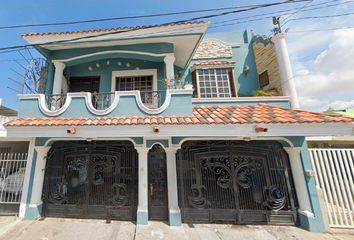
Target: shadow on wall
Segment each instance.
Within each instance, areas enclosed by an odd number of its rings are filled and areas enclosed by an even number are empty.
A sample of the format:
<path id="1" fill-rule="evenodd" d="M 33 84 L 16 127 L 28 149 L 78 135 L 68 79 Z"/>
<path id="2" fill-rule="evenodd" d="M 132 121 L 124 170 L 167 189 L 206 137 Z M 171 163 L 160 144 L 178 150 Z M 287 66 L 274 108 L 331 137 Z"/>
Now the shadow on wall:
<path id="1" fill-rule="evenodd" d="M 252 39 L 251 36 L 251 32 L 250 32 L 246 30 L 243 35 L 245 45 L 244 43 L 245 48 L 240 50 L 245 56 L 245 58 L 244 65 L 238 65 L 236 62 L 236 67 L 235 76 L 237 83 L 237 84 L 240 87 L 236 90 L 240 93 L 247 94 L 252 94 L 253 91 L 257 91 L 259 89 L 259 85 L 257 69 L 252 43 L 250 42 L 251 43 L 248 42 Z M 244 68 L 247 64 L 248 65 L 250 70 L 247 76 L 245 76 L 244 72 Z M 240 73 L 237 76 L 236 73 Z"/>

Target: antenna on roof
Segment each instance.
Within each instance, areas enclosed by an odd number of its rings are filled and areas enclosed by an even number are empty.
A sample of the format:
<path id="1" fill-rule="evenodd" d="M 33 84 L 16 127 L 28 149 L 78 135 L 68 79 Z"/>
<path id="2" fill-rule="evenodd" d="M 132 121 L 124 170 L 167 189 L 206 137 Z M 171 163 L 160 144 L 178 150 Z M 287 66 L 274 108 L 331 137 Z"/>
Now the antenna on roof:
<path id="1" fill-rule="evenodd" d="M 48 71 L 49 63 L 43 58 L 34 58 L 28 48 L 26 49 L 30 58 L 26 58 L 24 54 L 19 50 L 18 51 L 23 58 L 28 64 L 26 67 L 19 62 L 15 58 L 14 60 L 17 64 L 25 70 L 25 74 L 21 74 L 21 73 L 11 68 L 11 70 L 20 76 L 23 80 L 16 80 L 9 77 L 10 80 L 20 85 L 21 90 L 17 90 L 8 86 L 6 87 L 12 90 L 21 94 L 29 94 L 44 93 L 47 79 L 48 75 Z"/>

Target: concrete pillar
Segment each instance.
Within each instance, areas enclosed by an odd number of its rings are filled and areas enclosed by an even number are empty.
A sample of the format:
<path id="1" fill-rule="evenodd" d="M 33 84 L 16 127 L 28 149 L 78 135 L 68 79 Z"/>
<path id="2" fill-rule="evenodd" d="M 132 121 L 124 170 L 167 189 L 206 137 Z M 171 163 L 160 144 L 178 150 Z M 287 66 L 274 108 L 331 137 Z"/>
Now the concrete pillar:
<path id="1" fill-rule="evenodd" d="M 38 147 L 34 147 L 37 153 L 37 156 L 35 166 L 35 170 L 34 174 L 32 190 L 30 203 L 30 207 L 36 207 L 41 205 L 42 203 L 42 193 L 44 178 L 45 171 L 44 170 L 46 166 L 46 159 L 44 159 L 45 155 L 46 157 L 48 152 L 50 148 L 51 147 L 39 146 Z"/>
<path id="2" fill-rule="evenodd" d="M 166 155 L 167 172 L 168 192 L 168 198 L 169 216 L 169 220 L 170 226 L 181 226 L 181 215 L 180 210 L 178 204 L 178 200 L 177 179 L 176 158 L 176 154 L 177 148 L 170 147 L 165 149 Z"/>
<path id="3" fill-rule="evenodd" d="M 147 225 L 148 223 L 148 169 L 148 153 L 149 149 L 144 147 L 136 147 L 136 149 L 138 153 L 139 160 L 138 161 L 138 177 L 139 175 L 138 184 L 138 201 L 137 220 L 137 224 L 140 225 Z"/>
<path id="4" fill-rule="evenodd" d="M 300 156 L 301 147 L 284 147 L 284 150 L 288 153 L 292 172 L 298 200 L 299 204 L 299 213 L 305 216 L 310 217 L 314 217 L 314 214 L 313 214 L 311 205 L 304 174 L 305 174 Z"/>
<path id="5" fill-rule="evenodd" d="M 166 78 L 168 81 L 171 89 L 173 86 L 173 81 L 170 79 L 173 79 L 175 77 L 174 72 L 174 63 L 175 59 L 174 54 L 170 54 L 165 57 L 164 60 L 166 67 Z"/>
<path id="6" fill-rule="evenodd" d="M 271 38 L 271 40 L 275 46 L 275 50 L 278 63 L 282 87 L 284 94 L 284 95 L 292 97 L 291 98 L 291 107 L 297 109 L 299 108 L 299 106 L 297 94 L 293 77 L 288 51 L 285 39 L 287 35 L 286 33 L 280 33 Z"/>
<path id="7" fill-rule="evenodd" d="M 52 94 L 61 94 L 62 85 L 63 73 L 64 68 L 65 70 L 66 65 L 64 63 L 58 62 L 54 62 L 55 68 L 55 73 L 54 78 L 53 89 Z"/>

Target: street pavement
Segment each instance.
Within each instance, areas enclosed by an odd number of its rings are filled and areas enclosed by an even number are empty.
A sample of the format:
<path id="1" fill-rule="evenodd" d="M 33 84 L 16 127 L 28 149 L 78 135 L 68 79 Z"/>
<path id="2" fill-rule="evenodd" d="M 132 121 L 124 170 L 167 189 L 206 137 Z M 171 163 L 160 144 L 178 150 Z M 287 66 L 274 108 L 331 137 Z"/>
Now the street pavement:
<path id="1" fill-rule="evenodd" d="M 291 239 L 292 240 L 354 240 L 354 229 L 332 229 L 332 233 L 313 233 L 294 226 L 246 225 L 212 224 L 201 224 L 187 223 L 180 227 L 171 227 L 165 222 L 150 222 L 148 226 L 136 226 L 135 223 L 124 221 L 112 221 L 109 223 L 103 220 L 91 220 L 49 218 L 34 220 L 36 221 L 21 220 L 12 216 L 0 216 L 0 239 L 9 240 L 69 240 L 73 239 L 77 240 L 81 239 L 86 240 L 119 240 L 132 239 L 139 240 L 156 239 L 177 240 L 181 239 L 202 240 L 216 239 L 217 240 L 241 239 L 250 240 L 254 239 L 271 240 Z"/>

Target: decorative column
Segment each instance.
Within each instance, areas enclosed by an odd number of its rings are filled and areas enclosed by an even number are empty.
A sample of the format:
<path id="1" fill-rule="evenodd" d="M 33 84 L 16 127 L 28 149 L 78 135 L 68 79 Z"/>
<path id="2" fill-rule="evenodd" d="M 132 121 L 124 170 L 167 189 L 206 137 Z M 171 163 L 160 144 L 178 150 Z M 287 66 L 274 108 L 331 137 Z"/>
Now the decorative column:
<path id="1" fill-rule="evenodd" d="M 299 213 L 308 217 L 314 217 L 314 214 L 313 214 L 306 183 L 304 173 L 305 175 L 304 169 L 303 171 L 302 161 L 300 157 L 300 152 L 302 148 L 300 147 L 284 147 L 284 150 L 288 153 L 290 161 L 291 169 L 297 194 L 297 196 L 299 204 Z"/>
<path id="2" fill-rule="evenodd" d="M 168 81 L 170 86 L 172 87 L 173 83 L 172 79 L 174 78 L 174 63 L 175 59 L 174 54 L 170 54 L 165 57 L 164 60 L 166 67 L 166 78 Z"/>
<path id="3" fill-rule="evenodd" d="M 178 148 L 171 147 L 165 149 L 166 155 L 167 173 L 168 191 L 168 195 L 169 217 L 169 222 L 170 226 L 181 226 L 181 215 L 180 210 L 178 204 L 178 200 L 177 179 L 176 156 L 176 152 Z"/>
<path id="4" fill-rule="evenodd" d="M 44 159 L 45 155 L 46 157 L 48 152 L 50 148 L 51 147 L 41 146 L 37 146 L 39 147 L 34 147 L 37 153 L 37 157 L 36 159 L 34 176 L 32 188 L 31 198 L 30 203 L 30 207 L 37 207 L 42 204 L 42 200 L 41 199 L 42 195 L 42 191 L 44 179 L 44 170 L 46 166 L 46 159 Z"/>
<path id="5" fill-rule="evenodd" d="M 53 89 L 52 94 L 61 94 L 62 85 L 63 73 L 64 70 L 66 66 L 64 63 L 58 62 L 54 62 L 55 68 L 55 73 L 54 78 Z"/>
<path id="6" fill-rule="evenodd" d="M 284 94 L 284 95 L 292 97 L 291 98 L 291 107 L 297 109 L 299 108 L 299 106 L 297 94 L 293 77 L 288 51 L 285 39 L 287 35 L 286 33 L 280 33 L 271 38 L 271 40 L 275 46 L 275 50 L 278 63 L 282 87 Z"/>
<path id="7" fill-rule="evenodd" d="M 136 147 L 136 149 L 138 153 L 139 160 L 138 161 L 138 177 L 139 175 L 138 184 L 138 201 L 137 220 L 137 224 L 140 225 L 147 225 L 148 223 L 148 169 L 148 161 L 147 163 L 148 157 L 147 159 L 149 149 L 144 147 Z"/>

